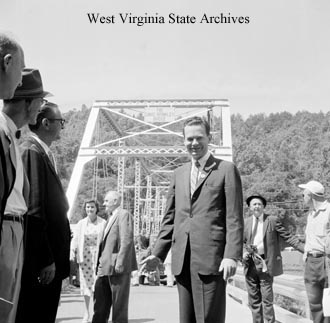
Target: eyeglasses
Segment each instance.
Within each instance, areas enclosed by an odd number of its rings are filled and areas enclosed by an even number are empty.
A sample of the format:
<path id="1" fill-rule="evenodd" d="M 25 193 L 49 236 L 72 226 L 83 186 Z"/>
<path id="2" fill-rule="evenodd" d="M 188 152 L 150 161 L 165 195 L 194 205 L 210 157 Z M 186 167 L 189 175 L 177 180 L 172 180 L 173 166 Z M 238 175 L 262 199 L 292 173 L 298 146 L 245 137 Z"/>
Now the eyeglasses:
<path id="1" fill-rule="evenodd" d="M 41 107 L 45 105 L 48 101 L 46 99 L 42 98 L 27 98 L 24 100 L 28 103 L 26 104 L 31 104 L 32 101 L 36 99 L 40 99 L 41 101 Z"/>
<path id="2" fill-rule="evenodd" d="M 60 121 L 61 126 L 63 127 L 66 121 L 64 120 L 66 119 L 58 118 L 47 118 L 48 120 L 53 121 Z"/>

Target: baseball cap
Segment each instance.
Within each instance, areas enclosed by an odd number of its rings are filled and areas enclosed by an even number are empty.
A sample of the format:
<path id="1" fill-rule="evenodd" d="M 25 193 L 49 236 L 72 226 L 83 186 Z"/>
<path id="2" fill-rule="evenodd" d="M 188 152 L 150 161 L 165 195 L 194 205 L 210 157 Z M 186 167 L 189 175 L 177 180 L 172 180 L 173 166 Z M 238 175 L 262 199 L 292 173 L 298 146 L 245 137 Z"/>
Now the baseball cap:
<path id="1" fill-rule="evenodd" d="M 320 182 L 312 180 L 305 184 L 301 184 L 297 186 L 300 187 L 300 188 L 309 190 L 312 194 L 319 196 L 324 196 L 324 194 L 325 190 L 323 185 Z"/>

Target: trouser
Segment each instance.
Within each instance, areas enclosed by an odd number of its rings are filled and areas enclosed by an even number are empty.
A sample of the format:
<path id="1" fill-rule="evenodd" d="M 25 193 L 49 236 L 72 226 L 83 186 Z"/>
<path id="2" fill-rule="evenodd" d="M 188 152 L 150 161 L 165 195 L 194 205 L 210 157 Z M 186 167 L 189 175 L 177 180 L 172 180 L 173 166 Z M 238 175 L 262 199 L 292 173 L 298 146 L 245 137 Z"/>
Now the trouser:
<path id="1" fill-rule="evenodd" d="M 226 283 L 223 279 L 223 275 L 219 273 L 219 275 L 200 275 L 197 270 L 191 267 L 190 250 L 189 244 L 188 242 L 182 271 L 176 278 L 177 285 L 179 296 L 180 323 L 225 323 L 226 295 Z"/>
<path id="2" fill-rule="evenodd" d="M 39 283 L 36 276 L 26 275 L 23 271 L 22 280 L 22 286 L 20 295 L 16 320 L 16 323 L 30 322 L 39 323 L 51 323 L 55 322 L 59 303 L 62 285 L 62 278 L 56 276 L 50 284 L 44 285 Z"/>
<path id="3" fill-rule="evenodd" d="M 20 222 L 16 222 L 4 220 L 2 227 L 2 232 L 0 244 L 0 298 L 4 299 L 0 301 L 0 323 L 11 323 L 15 322 L 19 294 L 20 290 L 21 278 L 23 263 L 23 227 Z"/>
<path id="4" fill-rule="evenodd" d="M 107 323 L 109 318 L 111 308 L 112 306 L 112 323 L 128 323 L 128 305 L 129 301 L 130 281 L 130 276 L 129 272 L 124 274 L 108 276 L 98 276 L 95 283 L 94 296 L 94 313 L 92 321 L 94 323 Z"/>
<path id="5" fill-rule="evenodd" d="M 248 295 L 249 306 L 251 310 L 253 319 L 253 323 L 265 323 L 263 322 L 271 323 L 275 323 L 275 314 L 273 304 L 273 277 L 266 272 L 261 272 L 257 270 L 253 262 L 251 261 L 245 278 L 247 287 Z"/>
<path id="6" fill-rule="evenodd" d="M 325 259 L 327 258 L 323 257 L 315 258 L 309 255 L 306 260 L 304 275 L 304 280 L 310 308 L 313 320 L 314 323 L 330 323 L 330 317 L 324 317 L 322 307 L 323 289 L 328 286 Z"/>

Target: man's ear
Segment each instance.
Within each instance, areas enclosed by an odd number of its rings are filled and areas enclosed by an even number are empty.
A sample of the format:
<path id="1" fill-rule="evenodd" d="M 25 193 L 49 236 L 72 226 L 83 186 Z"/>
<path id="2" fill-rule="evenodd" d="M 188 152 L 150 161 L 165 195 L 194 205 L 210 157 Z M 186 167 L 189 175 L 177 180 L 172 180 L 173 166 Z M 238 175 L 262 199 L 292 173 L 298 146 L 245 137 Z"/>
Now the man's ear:
<path id="1" fill-rule="evenodd" d="M 2 64 L 1 68 L 5 71 L 7 71 L 10 67 L 12 63 L 13 59 L 13 58 L 12 54 L 9 53 L 7 54 L 3 57 Z"/>
<path id="2" fill-rule="evenodd" d="M 48 127 L 49 125 L 49 120 L 47 118 L 43 118 L 41 123 L 44 127 Z"/>

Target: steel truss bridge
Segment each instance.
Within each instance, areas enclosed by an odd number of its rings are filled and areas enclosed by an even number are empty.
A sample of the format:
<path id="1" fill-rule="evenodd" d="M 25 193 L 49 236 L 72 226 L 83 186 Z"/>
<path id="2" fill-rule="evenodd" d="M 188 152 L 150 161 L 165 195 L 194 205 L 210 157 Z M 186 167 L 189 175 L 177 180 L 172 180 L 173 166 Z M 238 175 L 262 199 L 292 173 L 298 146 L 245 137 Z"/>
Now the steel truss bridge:
<path id="1" fill-rule="evenodd" d="M 116 167 L 117 187 L 107 187 L 107 189 L 116 189 L 122 196 L 122 203 L 127 206 L 134 215 L 134 234 L 157 235 L 165 209 L 167 189 L 173 170 L 181 164 L 189 160 L 183 141 L 182 129 L 184 121 L 193 116 L 201 116 L 207 118 L 211 126 L 212 141 L 209 146 L 210 151 L 217 157 L 228 160 L 232 160 L 232 149 L 230 111 L 228 100 L 224 99 L 202 100 L 100 100 L 94 102 L 88 119 L 67 191 L 70 207 L 68 215 L 70 220 L 73 213 L 76 200 L 85 166 L 93 161 L 98 165 L 101 159 L 102 165 L 107 168 L 105 174 L 109 169 L 108 161 L 112 162 L 112 171 Z M 97 196 L 94 190 L 93 195 Z"/>

